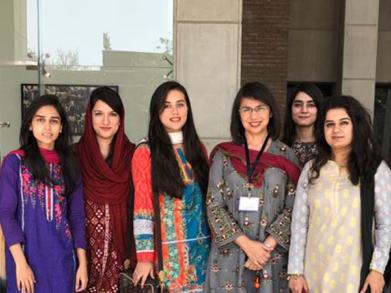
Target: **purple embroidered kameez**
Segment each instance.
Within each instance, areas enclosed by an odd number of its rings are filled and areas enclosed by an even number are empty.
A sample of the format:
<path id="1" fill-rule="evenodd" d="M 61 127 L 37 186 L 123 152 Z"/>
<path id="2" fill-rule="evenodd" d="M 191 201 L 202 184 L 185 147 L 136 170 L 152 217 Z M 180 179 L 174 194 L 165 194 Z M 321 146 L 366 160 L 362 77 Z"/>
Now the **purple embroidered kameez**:
<path id="1" fill-rule="evenodd" d="M 7 293 L 19 292 L 17 288 L 15 270 L 15 264 L 8 248 L 13 244 L 21 243 L 28 263 L 32 269 L 36 280 L 34 293 L 46 293 L 50 292 L 63 293 L 75 292 L 75 276 L 77 265 L 76 248 L 85 248 L 85 218 L 82 185 L 80 180 L 73 193 L 67 197 L 63 196 L 65 190 L 60 163 L 49 163 L 50 175 L 54 184 L 49 186 L 39 182 L 34 182 L 31 172 L 23 163 L 19 155 L 12 154 L 4 159 L 0 175 L 0 219 L 6 242 Z"/>

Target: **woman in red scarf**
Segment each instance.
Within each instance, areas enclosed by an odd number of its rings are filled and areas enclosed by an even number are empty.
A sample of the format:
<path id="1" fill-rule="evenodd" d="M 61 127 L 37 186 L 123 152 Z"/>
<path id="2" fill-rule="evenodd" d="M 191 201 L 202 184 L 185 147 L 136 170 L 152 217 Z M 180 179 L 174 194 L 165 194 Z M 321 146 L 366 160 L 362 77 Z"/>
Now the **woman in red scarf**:
<path id="1" fill-rule="evenodd" d="M 239 292 L 258 293 L 289 292 L 286 276 L 287 254 L 289 248 L 290 222 L 295 192 L 295 188 L 300 172 L 297 160 L 292 150 L 278 140 L 279 132 L 279 117 L 275 100 L 269 90 L 262 83 L 254 82 L 243 85 L 236 97 L 232 108 L 231 131 L 232 141 L 217 145 L 212 152 L 208 191 L 206 200 L 209 225 L 213 234 L 205 292 Z"/>
<path id="2" fill-rule="evenodd" d="M 134 146 L 127 137 L 124 130 L 124 108 L 118 93 L 107 87 L 100 87 L 92 92 L 86 113 L 84 133 L 76 147 L 76 152 L 80 162 L 84 184 L 88 250 L 89 262 L 89 279 L 88 292 L 118 292 L 118 278 L 123 266 L 124 260 L 130 258 L 132 262 L 134 246 L 128 247 L 127 243 L 134 243 L 132 239 L 127 239 L 127 235 L 132 238 L 134 234 L 130 231 L 128 211 L 133 209 L 127 204 L 134 201 L 128 198 L 132 192 L 131 179 L 131 159 L 133 154 Z"/>

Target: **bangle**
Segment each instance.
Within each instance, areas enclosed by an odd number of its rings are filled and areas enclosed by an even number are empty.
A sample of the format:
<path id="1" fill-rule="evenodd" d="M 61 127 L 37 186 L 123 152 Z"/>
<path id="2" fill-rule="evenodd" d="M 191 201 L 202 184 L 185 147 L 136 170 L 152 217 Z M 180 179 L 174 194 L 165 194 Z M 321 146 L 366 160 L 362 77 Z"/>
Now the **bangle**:
<path id="1" fill-rule="evenodd" d="M 294 280 L 298 280 L 296 279 L 300 278 L 305 276 L 302 274 L 289 274 L 287 278 L 288 281 L 292 279 Z"/>

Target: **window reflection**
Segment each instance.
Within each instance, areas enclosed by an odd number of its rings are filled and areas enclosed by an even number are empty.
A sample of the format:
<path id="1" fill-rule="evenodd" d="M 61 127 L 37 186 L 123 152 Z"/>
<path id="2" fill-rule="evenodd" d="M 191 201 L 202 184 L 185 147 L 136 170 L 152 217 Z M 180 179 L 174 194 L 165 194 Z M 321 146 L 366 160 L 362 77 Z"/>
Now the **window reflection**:
<path id="1" fill-rule="evenodd" d="M 41 42 L 41 52 L 46 58 L 45 63 L 53 70 L 99 70 L 103 67 L 164 66 L 171 68 L 173 49 L 173 0 L 156 1 L 152 0 L 115 0 L 110 2 L 103 0 L 27 0 L 28 32 L 28 51 L 33 59 L 38 57 L 38 28 Z M 39 11 L 39 27 L 37 28 L 38 19 L 37 14 L 37 6 Z M 150 58 L 161 61 L 149 62 Z M 123 58 L 123 62 L 119 62 L 119 57 Z"/>

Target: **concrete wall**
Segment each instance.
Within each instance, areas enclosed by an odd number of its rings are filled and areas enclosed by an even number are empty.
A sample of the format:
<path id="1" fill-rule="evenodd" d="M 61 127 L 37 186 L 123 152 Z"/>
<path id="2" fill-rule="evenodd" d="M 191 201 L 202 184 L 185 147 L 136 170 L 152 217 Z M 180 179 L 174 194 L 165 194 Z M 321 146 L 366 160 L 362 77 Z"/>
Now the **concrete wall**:
<path id="1" fill-rule="evenodd" d="M 339 23 L 340 15 L 340 0 L 290 0 L 290 7 L 289 47 L 288 56 L 288 81 L 306 81 L 329 82 L 335 82 L 337 78 L 338 64 Z"/>
<path id="2" fill-rule="evenodd" d="M 342 69 L 342 93 L 354 96 L 368 109 L 371 114 L 374 110 L 374 96 L 376 75 L 377 42 L 378 32 L 379 0 L 374 0 L 370 1 L 364 0 L 346 0 L 345 7 L 344 34 L 343 60 Z"/>
<path id="3" fill-rule="evenodd" d="M 192 104 L 197 130 L 209 149 L 217 142 L 229 138 L 230 115 L 232 103 L 240 82 L 240 54 L 241 32 L 241 0 L 211 0 L 207 1 L 191 0 L 175 0 L 174 5 L 174 53 L 175 57 L 174 70 L 177 80 L 183 83 L 188 90 Z"/>
<path id="4" fill-rule="evenodd" d="M 1 0 L 0 19 L 0 33 L 2 45 L 0 47 L 0 65 L 9 64 L 17 60 L 26 60 L 27 46 L 26 48 L 27 40 L 26 13 L 25 0 Z"/>

